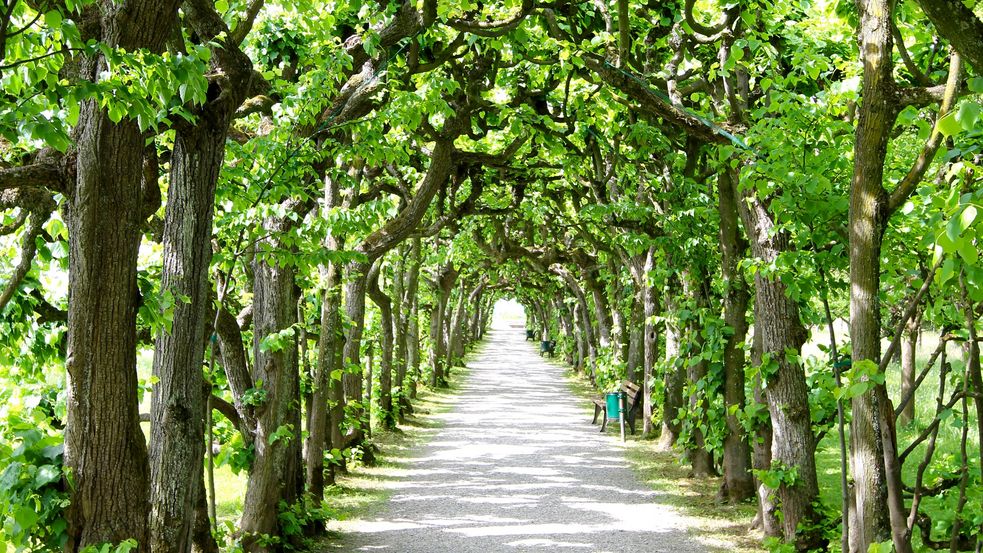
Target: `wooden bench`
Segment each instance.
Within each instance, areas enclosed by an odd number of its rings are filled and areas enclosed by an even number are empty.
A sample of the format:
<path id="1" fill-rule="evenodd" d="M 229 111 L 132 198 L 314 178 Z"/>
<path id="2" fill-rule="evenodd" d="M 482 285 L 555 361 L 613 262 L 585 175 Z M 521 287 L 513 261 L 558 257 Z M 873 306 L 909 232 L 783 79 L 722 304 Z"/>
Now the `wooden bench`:
<path id="1" fill-rule="evenodd" d="M 545 353 L 549 355 L 550 358 L 552 358 L 555 351 L 556 341 L 554 340 L 545 340 L 541 341 L 540 350 L 540 354 L 541 356 Z"/>
<path id="2" fill-rule="evenodd" d="M 527 341 L 534 340 L 535 338 L 535 330 L 531 330 L 527 329 L 526 332 L 526 339 Z"/>
<path id="3" fill-rule="evenodd" d="M 622 382 L 620 390 L 626 394 L 626 404 L 625 421 L 629 427 L 632 435 L 635 433 L 635 423 L 638 416 L 642 409 L 643 399 L 643 395 L 640 387 L 634 383 L 626 380 Z M 594 416 L 592 420 L 592 424 L 596 424 L 598 416 L 602 416 L 601 432 L 605 431 L 608 418 L 606 396 L 593 399 L 594 407 Z"/>

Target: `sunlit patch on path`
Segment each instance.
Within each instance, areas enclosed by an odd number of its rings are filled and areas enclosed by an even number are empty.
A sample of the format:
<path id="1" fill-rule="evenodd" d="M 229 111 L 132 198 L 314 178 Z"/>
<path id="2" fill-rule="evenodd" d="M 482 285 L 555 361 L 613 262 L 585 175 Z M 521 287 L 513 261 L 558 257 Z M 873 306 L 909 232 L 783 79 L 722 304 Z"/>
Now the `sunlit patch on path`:
<path id="1" fill-rule="evenodd" d="M 343 533 L 342 542 L 346 551 L 388 551 L 402 553 L 482 553 L 551 550 L 603 552 L 704 552 L 714 548 L 688 530 L 694 523 L 660 501 L 660 496 L 637 481 L 627 463 L 614 431 L 604 436 L 590 423 L 582 402 L 567 389 L 561 369 L 540 359 L 533 344 L 525 341 L 522 326 L 496 325 L 475 359 L 469 363 L 471 371 L 451 411 L 438 415 L 444 424 L 429 443 L 400 461 L 404 466 L 388 475 L 393 494 L 382 512 L 362 519 L 336 523 L 332 526 Z"/>

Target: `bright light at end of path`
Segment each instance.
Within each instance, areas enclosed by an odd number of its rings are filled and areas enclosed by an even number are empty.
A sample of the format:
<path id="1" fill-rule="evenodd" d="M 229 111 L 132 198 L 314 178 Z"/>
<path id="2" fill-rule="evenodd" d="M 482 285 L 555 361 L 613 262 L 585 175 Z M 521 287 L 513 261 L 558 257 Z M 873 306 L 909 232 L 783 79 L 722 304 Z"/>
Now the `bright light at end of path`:
<path id="1" fill-rule="evenodd" d="M 526 319 L 524 309 L 521 304 L 512 299 L 500 299 L 495 303 L 491 327 L 494 329 L 525 329 Z"/>

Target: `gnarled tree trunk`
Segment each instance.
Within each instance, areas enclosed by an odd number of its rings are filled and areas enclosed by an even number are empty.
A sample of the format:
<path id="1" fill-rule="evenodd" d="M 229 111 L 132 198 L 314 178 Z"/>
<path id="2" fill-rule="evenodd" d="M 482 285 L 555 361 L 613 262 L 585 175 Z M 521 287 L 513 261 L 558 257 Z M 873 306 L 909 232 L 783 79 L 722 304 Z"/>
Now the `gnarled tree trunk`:
<path id="1" fill-rule="evenodd" d="M 756 306 L 755 332 L 761 332 L 763 362 L 764 388 L 773 430 L 771 461 L 781 471 L 796 470 L 797 478 L 784 480 L 777 490 L 773 490 L 782 513 L 781 526 L 783 539 L 795 543 L 799 551 L 826 545 L 817 524 L 818 516 L 815 508 L 818 492 L 815 462 L 815 438 L 812 433 L 807 386 L 803 367 L 797 358 L 788 356 L 787 352 L 799 354 L 808 334 L 800 321 L 798 305 L 789 295 L 786 287 L 778 277 L 766 275 L 759 271 L 755 276 Z M 746 190 L 736 198 L 741 219 L 751 242 L 752 254 L 763 262 L 772 263 L 781 253 L 790 250 L 788 233 L 777 230 L 764 204 Z M 798 531 L 801 524 L 810 531 Z"/>
<path id="2" fill-rule="evenodd" d="M 291 328 L 297 321 L 297 292 L 295 269 L 272 260 L 258 259 L 254 263 L 254 296 L 253 383 L 262 381 L 266 396 L 265 403 L 257 409 L 257 424 L 255 440 L 255 455 L 250 472 L 240 523 L 244 548 L 248 551 L 265 551 L 269 549 L 260 538 L 263 534 L 279 535 L 278 507 L 281 500 L 289 504 L 297 500 L 302 489 L 302 473 L 299 464 L 301 439 L 299 377 L 296 338 L 273 337 Z M 268 220 L 263 227 L 271 237 L 273 251 L 283 247 L 278 237 L 286 233 L 293 223 L 286 218 L 280 220 Z"/>
<path id="3" fill-rule="evenodd" d="M 76 179 L 66 190 L 65 215 L 68 230 L 69 258 L 67 341 L 67 414 L 65 434 L 65 468 L 72 473 L 66 551 L 75 552 L 89 545 L 135 539 L 145 548 L 148 542 L 148 457 L 145 437 L 139 425 L 136 366 L 137 260 L 143 222 L 149 213 L 144 201 L 145 192 L 157 192 L 156 172 L 144 178 L 145 137 L 134 118 L 113 123 L 95 98 L 82 103 L 78 122 Z M 131 51 L 143 48 L 159 53 L 174 29 L 179 1 L 130 0 L 123 2 L 101 0 L 99 8 L 103 44 Z M 83 62 L 83 76 L 93 81 L 110 68 L 101 55 Z"/>

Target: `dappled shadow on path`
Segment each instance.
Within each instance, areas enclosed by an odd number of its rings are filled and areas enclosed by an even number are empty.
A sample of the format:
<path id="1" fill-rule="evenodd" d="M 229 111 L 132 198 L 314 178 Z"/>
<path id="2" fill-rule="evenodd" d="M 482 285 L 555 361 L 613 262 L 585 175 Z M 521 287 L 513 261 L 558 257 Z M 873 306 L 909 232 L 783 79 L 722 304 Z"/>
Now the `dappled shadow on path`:
<path id="1" fill-rule="evenodd" d="M 687 533 L 688 520 L 659 501 L 659 494 L 640 485 L 627 464 L 622 447 L 613 435 L 601 435 L 585 415 L 584 405 L 567 389 L 561 369 L 540 359 L 532 343 L 524 341 L 522 329 L 493 329 L 475 359 L 469 363 L 470 372 L 449 412 L 433 415 L 444 423 L 425 446 L 406 452 L 404 457 L 393 459 L 401 468 L 388 470 L 381 483 L 393 491 L 387 506 L 378 515 L 334 525 L 344 534 L 337 548 L 348 551 L 387 551 L 405 553 L 531 551 L 562 549 L 597 552 L 670 551 L 677 553 L 706 551 L 712 547 Z"/>

